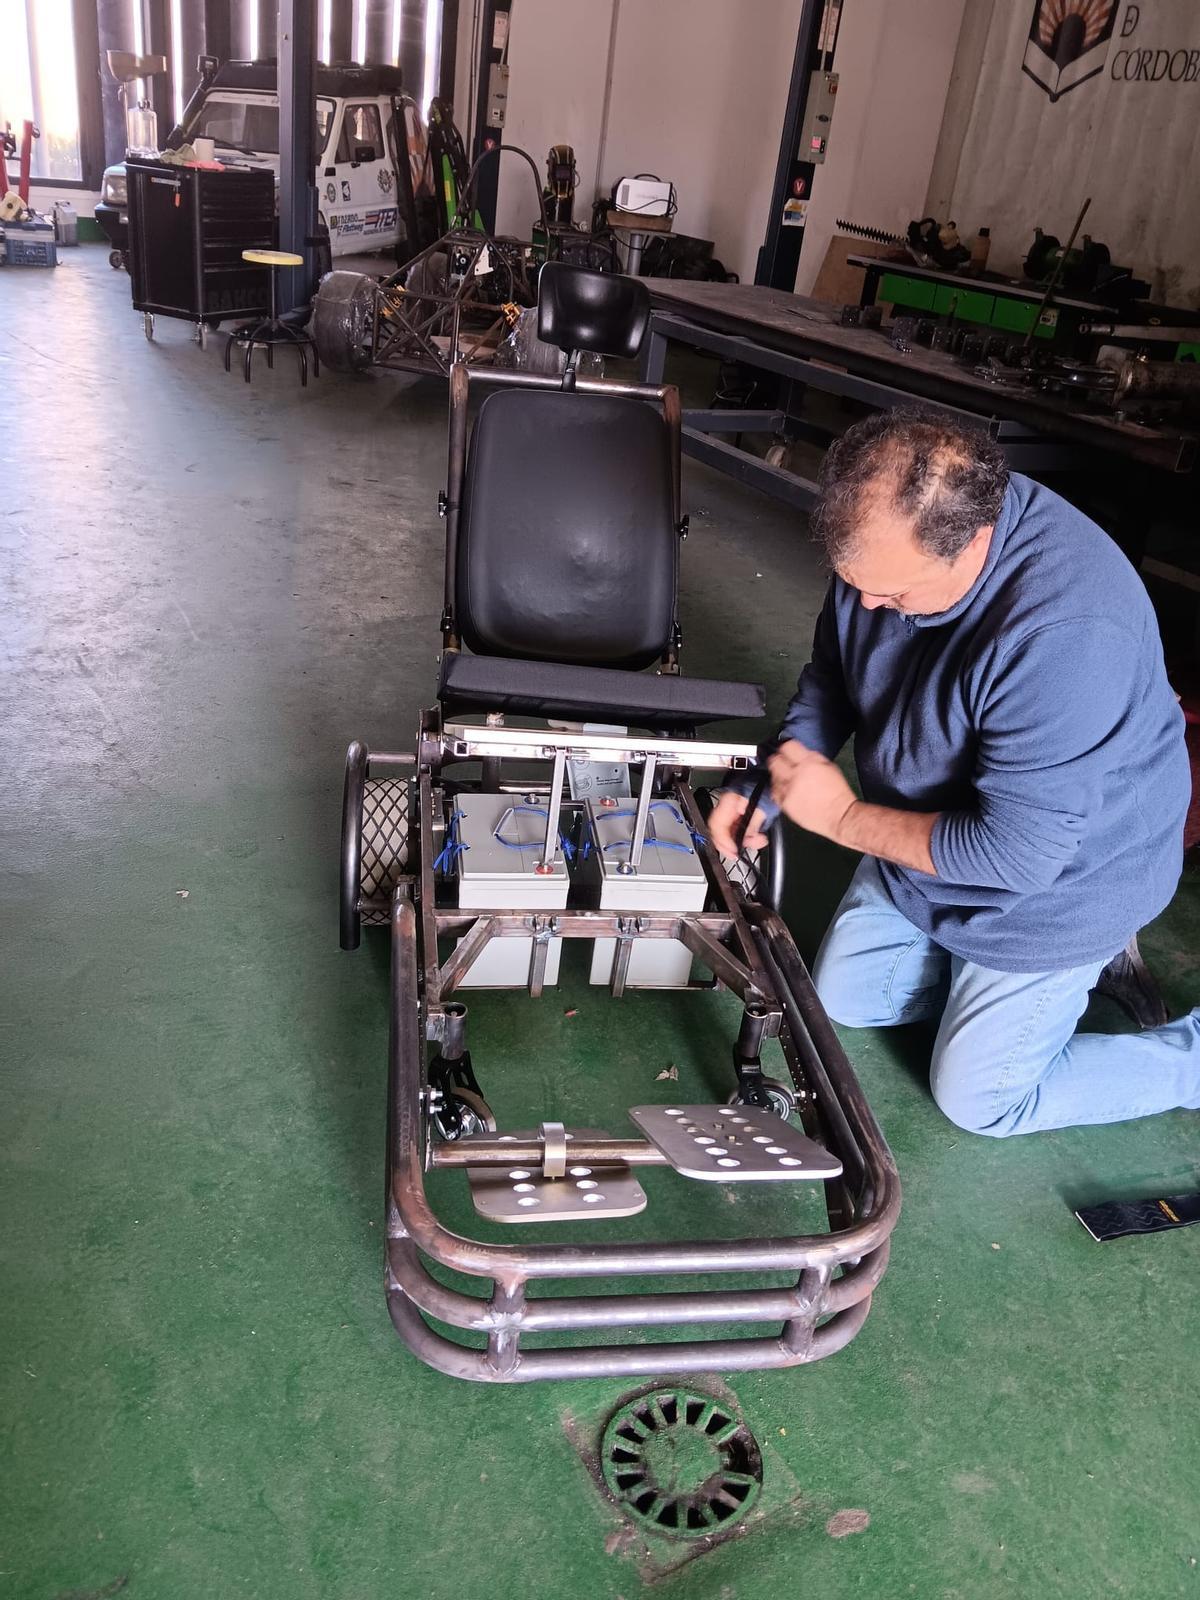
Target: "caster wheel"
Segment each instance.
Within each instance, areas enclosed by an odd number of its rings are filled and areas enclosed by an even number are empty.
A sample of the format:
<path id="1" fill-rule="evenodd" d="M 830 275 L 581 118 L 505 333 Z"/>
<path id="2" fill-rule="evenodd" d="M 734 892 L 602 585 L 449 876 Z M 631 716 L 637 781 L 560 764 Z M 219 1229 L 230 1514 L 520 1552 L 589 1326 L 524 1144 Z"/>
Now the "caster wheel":
<path id="1" fill-rule="evenodd" d="M 789 1087 L 779 1080 L 767 1077 L 762 1081 L 771 1111 L 782 1120 L 788 1120 L 795 1110 L 796 1100 L 795 1094 Z M 747 1103 L 739 1091 L 735 1091 L 726 1103 L 732 1106 Z"/>
<path id="2" fill-rule="evenodd" d="M 455 1088 L 446 1095 L 446 1103 L 452 1103 L 453 1109 L 449 1116 L 441 1109 L 433 1114 L 434 1125 L 442 1138 L 451 1140 L 471 1135 L 497 1132 L 497 1125 L 491 1109 L 481 1095 L 464 1088 Z"/>
<path id="3" fill-rule="evenodd" d="M 154 337 L 155 320 L 153 313 L 145 312 L 143 324 L 145 336 L 147 340 L 152 341 Z"/>
<path id="4" fill-rule="evenodd" d="M 109 254 L 108 259 L 110 267 L 116 270 L 120 270 L 124 268 L 125 263 L 124 256 L 124 252 L 118 249 L 112 249 Z"/>

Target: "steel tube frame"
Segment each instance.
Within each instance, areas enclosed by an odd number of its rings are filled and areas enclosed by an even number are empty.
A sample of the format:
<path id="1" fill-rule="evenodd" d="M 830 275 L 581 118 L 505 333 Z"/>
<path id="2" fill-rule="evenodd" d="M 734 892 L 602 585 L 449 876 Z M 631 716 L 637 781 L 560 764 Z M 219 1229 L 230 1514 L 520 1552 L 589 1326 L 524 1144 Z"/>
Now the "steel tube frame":
<path id="1" fill-rule="evenodd" d="M 541 1140 L 504 1143 L 489 1135 L 463 1143 L 432 1140 L 426 1117 L 425 1049 L 445 1032 L 445 997 L 491 937 L 530 936 L 531 913 L 515 909 L 478 914 L 437 907 L 431 861 L 435 788 L 443 761 L 459 758 L 463 729 L 438 727 L 432 713 L 423 729 L 419 796 L 421 865 L 415 881 L 419 908 L 402 880 L 391 903 L 392 967 L 390 1007 L 387 1298 L 394 1326 L 415 1354 L 441 1372 L 490 1382 L 772 1368 L 807 1364 L 845 1346 L 862 1325 L 885 1265 L 901 1198 L 895 1165 L 783 922 L 771 908 L 744 901 L 706 839 L 699 848 L 718 910 L 645 917 L 635 937 L 680 937 L 735 993 L 768 1009 L 765 1032 L 779 1036 L 799 1091 L 804 1124 L 838 1151 L 846 1173 L 826 1186 L 831 1232 L 793 1237 L 663 1243 L 486 1244 L 455 1233 L 438 1222 L 425 1191 L 425 1169 L 541 1161 Z M 782 1287 L 528 1297 L 529 1286 L 542 1279 L 580 1280 L 708 1273 L 795 1274 L 795 1283 Z M 771 1335 L 527 1350 L 522 1334 L 623 1328 L 631 1331 L 735 1323 L 778 1323 Z M 645 1140 L 601 1138 L 572 1146 L 588 1162 L 664 1166 L 662 1154 Z M 555 936 L 594 937 L 630 921 L 614 914 L 571 910 L 556 918 Z M 425 1262 L 482 1279 L 491 1289 L 483 1295 L 467 1294 L 436 1281 Z M 466 1347 L 429 1325 L 427 1319 L 488 1336 L 486 1349 Z M 675 773 L 671 793 L 694 828 L 701 823 L 684 775 Z M 467 938 L 442 965 L 437 958 L 437 936 L 467 929 Z M 531 730 L 470 729 L 470 734 L 493 738 Z M 519 737 L 503 753 L 528 754 Z M 562 756 L 562 750 L 541 749 L 542 760 Z"/>

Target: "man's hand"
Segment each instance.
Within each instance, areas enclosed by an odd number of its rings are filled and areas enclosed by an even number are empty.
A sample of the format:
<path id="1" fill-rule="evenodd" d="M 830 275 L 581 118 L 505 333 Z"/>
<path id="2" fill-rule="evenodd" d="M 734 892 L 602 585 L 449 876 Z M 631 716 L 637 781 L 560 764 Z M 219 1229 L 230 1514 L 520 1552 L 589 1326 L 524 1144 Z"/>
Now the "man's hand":
<path id="1" fill-rule="evenodd" d="M 772 797 L 783 813 L 802 828 L 836 842 L 843 842 L 842 833 L 848 814 L 857 803 L 852 789 L 836 763 L 790 739 L 768 761 Z"/>
<path id="2" fill-rule="evenodd" d="M 768 760 L 772 795 L 782 812 L 801 827 L 845 847 L 930 875 L 937 875 L 932 853 L 932 837 L 938 814 L 911 812 L 870 804 L 858 799 L 836 763 L 794 741 L 788 741 Z"/>
<path id="3" fill-rule="evenodd" d="M 736 858 L 740 851 L 735 835 L 749 804 L 748 797 L 727 789 L 722 791 L 708 820 L 708 829 L 711 840 L 721 855 L 730 858 Z M 767 842 L 763 827 L 764 819 L 762 810 L 757 807 L 742 844 L 751 850 L 763 847 Z"/>

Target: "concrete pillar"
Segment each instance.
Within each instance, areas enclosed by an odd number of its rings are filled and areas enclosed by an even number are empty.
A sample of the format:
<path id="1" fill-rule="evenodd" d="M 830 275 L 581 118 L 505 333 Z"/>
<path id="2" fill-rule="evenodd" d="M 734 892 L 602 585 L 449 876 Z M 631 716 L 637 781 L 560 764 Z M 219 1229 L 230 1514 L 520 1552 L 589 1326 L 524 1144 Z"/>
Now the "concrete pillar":
<path id="1" fill-rule="evenodd" d="M 109 50 L 132 50 L 134 46 L 125 0 L 97 0 L 98 40 L 101 66 L 100 79 L 104 137 L 105 165 L 122 161 L 126 147 L 126 130 L 120 87 L 108 69 L 106 55 Z"/>
<path id="2" fill-rule="evenodd" d="M 263 60 L 278 58 L 278 19 L 277 0 L 257 0 L 258 24 L 258 59 Z"/>
<path id="3" fill-rule="evenodd" d="M 353 44 L 353 11 L 352 0 L 331 0 L 331 43 L 330 58 L 331 62 L 344 64 L 352 60 Z"/>
<path id="4" fill-rule="evenodd" d="M 390 62 L 392 58 L 392 0 L 359 0 L 359 4 L 364 8 L 366 26 L 365 31 L 366 49 L 364 58 L 366 63 L 379 64 Z"/>

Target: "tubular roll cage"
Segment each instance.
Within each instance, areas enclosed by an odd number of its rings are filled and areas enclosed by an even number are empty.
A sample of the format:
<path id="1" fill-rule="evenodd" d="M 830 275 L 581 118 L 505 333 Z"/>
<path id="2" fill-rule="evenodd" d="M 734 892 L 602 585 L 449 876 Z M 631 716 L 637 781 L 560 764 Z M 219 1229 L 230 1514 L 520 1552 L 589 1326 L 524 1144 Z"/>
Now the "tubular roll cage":
<path id="1" fill-rule="evenodd" d="M 503 307 L 470 292 L 480 258 L 487 249 L 496 250 L 495 242 L 469 232 L 451 231 L 408 261 L 403 270 L 405 276 L 437 254 L 458 246 L 470 255 L 460 290 L 447 293 L 423 287 L 409 291 L 398 282 L 399 275 L 374 286 L 371 331 L 371 363 L 396 369 L 449 376 L 454 362 L 476 361 L 491 354 L 510 323 Z M 528 292 L 510 271 L 511 300 L 523 307 L 529 300 Z M 446 339 L 446 349 L 436 342 L 439 337 Z"/>
<path id="2" fill-rule="evenodd" d="M 544 198 L 537 168 L 528 153 L 514 146 L 495 146 L 481 153 L 468 172 L 454 217 L 445 233 L 403 264 L 403 269 L 374 288 L 371 333 L 371 363 L 395 369 L 437 373 L 448 378 L 455 364 L 490 358 L 509 324 L 505 307 L 472 292 L 483 257 L 488 256 L 487 272 L 503 272 L 508 278 L 509 302 L 525 307 L 531 302 L 528 287 L 514 267 L 514 255 L 523 252 L 523 246 L 469 224 L 479 170 L 484 161 L 506 154 L 522 156 L 533 174 L 543 238 L 550 241 Z M 457 290 L 442 292 L 422 287 L 409 291 L 399 280 L 409 281 L 414 268 L 457 247 L 469 256 Z M 397 119 L 396 147 L 404 151 L 402 114 Z M 439 335 L 448 341 L 445 350 L 436 342 Z"/>
<path id="3" fill-rule="evenodd" d="M 436 710 L 424 718 L 417 757 L 352 749 L 347 774 L 348 813 L 369 772 L 410 771 L 416 794 L 417 870 L 399 879 L 389 908 L 391 965 L 386 1293 L 390 1315 L 404 1342 L 426 1363 L 452 1376 L 494 1382 L 789 1367 L 809 1363 L 845 1347 L 862 1325 L 887 1262 L 901 1195 L 894 1161 L 783 922 L 771 907 L 749 901 L 729 878 L 707 838 L 683 760 L 740 766 L 747 747 L 632 736 L 625 742 L 630 760 L 655 763 L 663 789 L 696 830 L 714 912 L 628 915 L 568 910 L 548 918 L 523 909 L 478 913 L 437 906 L 433 864 L 447 767 L 490 756 L 521 730 L 441 725 Z M 424 1172 L 430 1168 L 498 1166 L 541 1161 L 543 1142 L 480 1135 L 452 1142 L 433 1136 L 426 1044 L 461 1052 L 462 1036 L 452 995 L 472 962 L 492 938 L 533 937 L 530 992 L 538 993 L 548 939 L 614 937 L 621 952 L 643 938 L 681 939 L 712 976 L 710 985 L 737 993 L 753 1022 L 754 1042 L 778 1037 L 793 1081 L 804 1129 L 841 1157 L 843 1174 L 824 1183 L 829 1234 L 668 1244 L 488 1244 L 461 1236 L 440 1224 L 426 1194 Z M 782 1272 L 797 1275 L 789 1287 L 534 1297 L 527 1291 L 539 1279 Z M 731 1323 L 778 1323 L 768 1336 L 523 1349 L 522 1334 Z M 665 1165 L 665 1157 L 646 1139 L 600 1139 L 572 1144 L 572 1158 L 591 1164 Z M 449 1287 L 433 1277 L 425 1261 L 491 1282 L 491 1293 L 478 1297 Z M 483 1349 L 462 1345 L 432 1326 L 429 1319 L 487 1337 Z M 611 759 L 611 744 L 598 751 L 592 736 L 577 738 L 572 754 Z M 446 963 L 438 960 L 438 934 L 462 936 Z M 628 955 L 614 964 L 612 991 L 621 993 Z M 517 738 L 506 752 L 531 755 L 530 738 Z M 547 785 L 509 785 L 514 792 L 546 792 Z M 564 746 L 558 741 L 540 752 L 553 761 Z M 353 857 L 354 828 L 348 828 L 343 848 Z"/>

